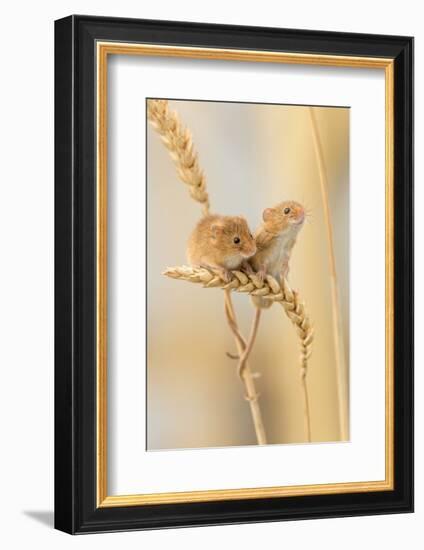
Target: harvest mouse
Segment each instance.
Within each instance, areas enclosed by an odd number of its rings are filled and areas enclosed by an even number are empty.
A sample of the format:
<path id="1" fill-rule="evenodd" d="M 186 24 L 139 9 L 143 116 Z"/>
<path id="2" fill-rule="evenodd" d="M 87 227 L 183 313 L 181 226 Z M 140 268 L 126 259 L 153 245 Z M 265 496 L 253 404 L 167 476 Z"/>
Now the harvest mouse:
<path id="1" fill-rule="evenodd" d="M 255 233 L 255 239 L 257 247 L 257 252 L 249 261 L 250 265 L 263 280 L 268 273 L 281 284 L 282 280 L 287 277 L 289 269 L 289 262 L 292 249 L 296 241 L 297 236 L 305 220 L 305 211 L 302 205 L 294 201 L 285 201 L 272 208 L 268 208 L 263 211 L 263 222 L 259 227 Z M 267 308 L 272 305 L 272 301 L 259 297 L 252 297 L 253 303 L 258 307 Z"/>
<path id="2" fill-rule="evenodd" d="M 187 257 L 190 265 L 216 269 L 227 283 L 231 279 L 230 271 L 244 267 L 251 271 L 251 267 L 247 265 L 247 259 L 253 256 L 256 251 L 256 244 L 244 217 L 234 216 L 207 215 L 198 222 L 189 240 L 187 250 Z"/>

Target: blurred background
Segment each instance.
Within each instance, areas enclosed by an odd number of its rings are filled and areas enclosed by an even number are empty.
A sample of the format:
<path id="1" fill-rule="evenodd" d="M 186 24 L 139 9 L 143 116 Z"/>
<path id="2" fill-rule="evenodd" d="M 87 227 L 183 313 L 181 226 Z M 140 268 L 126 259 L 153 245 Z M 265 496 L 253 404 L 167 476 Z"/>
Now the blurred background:
<path id="1" fill-rule="evenodd" d="M 253 445 L 256 441 L 248 403 L 244 398 L 244 388 L 236 372 L 237 362 L 227 357 L 225 351 L 236 352 L 234 341 L 226 322 L 223 309 L 223 291 L 165 278 L 161 273 L 166 267 L 186 264 L 186 242 L 201 214 L 200 205 L 191 199 L 186 186 L 177 177 L 173 162 L 155 130 L 148 123 L 147 132 L 148 246 L 147 250 L 148 318 L 147 343 L 147 448 L 151 450 L 185 448 Z M 289 279 L 291 286 L 300 292 L 315 327 L 315 338 L 307 377 L 311 412 L 312 441 L 319 442 L 340 440 L 336 369 L 333 341 L 328 249 L 311 122 L 307 107 L 295 106 L 188 101 L 170 101 L 170 108 L 177 111 L 182 121 L 191 131 L 201 164 L 206 174 L 212 212 L 227 215 L 245 215 L 252 231 L 260 224 L 263 210 L 284 200 L 298 200 L 312 213 L 300 233 L 292 255 Z M 274 306 L 263 314 L 257 340 L 250 359 L 251 370 L 262 374 L 256 383 L 269 444 L 299 443 L 305 441 L 303 418 L 303 401 L 299 379 L 298 340 L 294 328 L 281 307 Z M 349 353 L 349 108 L 315 108 L 327 170 L 347 370 Z M 232 294 L 242 333 L 248 334 L 254 311 L 247 295 Z"/>

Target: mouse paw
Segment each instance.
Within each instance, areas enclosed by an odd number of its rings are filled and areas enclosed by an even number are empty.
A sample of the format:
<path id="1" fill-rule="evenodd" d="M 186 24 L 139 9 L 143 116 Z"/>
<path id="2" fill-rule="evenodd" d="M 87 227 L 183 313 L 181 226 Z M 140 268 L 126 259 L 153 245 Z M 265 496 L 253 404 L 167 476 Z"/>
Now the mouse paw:
<path id="1" fill-rule="evenodd" d="M 254 272 L 254 271 L 250 264 L 246 261 L 245 263 L 244 261 L 241 267 L 243 272 L 244 272 L 248 275 L 252 275 Z"/>
<path id="2" fill-rule="evenodd" d="M 267 274 L 265 269 L 263 268 L 262 268 L 256 272 L 256 275 L 262 284 L 265 281 L 266 275 Z"/>
<path id="3" fill-rule="evenodd" d="M 220 277 L 224 282 L 229 283 L 232 279 L 232 272 L 224 268 L 220 268 L 218 272 Z"/>

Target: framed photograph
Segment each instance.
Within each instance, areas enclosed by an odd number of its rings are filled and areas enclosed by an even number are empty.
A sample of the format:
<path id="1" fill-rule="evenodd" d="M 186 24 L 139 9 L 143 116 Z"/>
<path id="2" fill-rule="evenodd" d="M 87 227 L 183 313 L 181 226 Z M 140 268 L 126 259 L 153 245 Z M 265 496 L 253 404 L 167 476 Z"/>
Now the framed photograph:
<path id="1" fill-rule="evenodd" d="M 55 22 L 55 527 L 72 534 L 125 530 L 407 512 L 413 509 L 413 38 L 403 37 L 76 16 Z"/>

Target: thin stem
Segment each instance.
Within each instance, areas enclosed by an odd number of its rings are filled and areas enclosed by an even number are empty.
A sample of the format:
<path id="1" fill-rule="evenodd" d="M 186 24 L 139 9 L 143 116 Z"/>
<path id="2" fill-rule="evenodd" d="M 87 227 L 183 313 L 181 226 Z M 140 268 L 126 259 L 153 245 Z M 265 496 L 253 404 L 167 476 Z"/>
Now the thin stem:
<path id="1" fill-rule="evenodd" d="M 240 332 L 237 323 L 231 295 L 229 290 L 225 289 L 224 292 L 224 301 L 225 311 L 227 318 L 228 322 L 236 340 L 236 344 L 239 351 L 238 357 L 240 357 L 240 348 L 243 352 L 247 345 L 246 341 Z"/>
<path id="2" fill-rule="evenodd" d="M 301 383 L 304 402 L 304 421 L 306 437 L 308 442 L 311 442 L 311 426 L 310 415 L 309 398 L 307 386 L 306 376 L 302 375 Z"/>
<path id="3" fill-rule="evenodd" d="M 147 112 L 148 118 L 152 125 L 161 136 L 164 144 L 168 149 L 175 164 L 179 178 L 189 186 L 190 194 L 193 199 L 202 204 L 202 211 L 205 216 L 209 213 L 209 198 L 206 188 L 206 179 L 203 171 L 199 165 L 198 155 L 193 145 L 191 132 L 183 126 L 176 112 L 169 111 L 168 100 L 149 100 Z M 259 318 L 257 313 L 255 317 L 253 329 L 248 344 L 245 340 L 239 330 L 230 292 L 225 290 L 225 312 L 230 328 L 233 332 L 238 350 L 238 355 L 240 359 L 239 370 L 246 388 L 247 398 L 249 402 L 258 443 L 259 444 L 266 444 L 266 437 L 253 378 L 247 363 L 248 357 L 252 349 L 256 335 Z"/>
<path id="4" fill-rule="evenodd" d="M 246 397 L 249 403 L 258 445 L 263 445 L 267 444 L 265 431 L 258 399 L 258 394 L 256 390 L 254 381 L 247 359 L 253 345 L 257 330 L 257 326 L 252 332 L 249 343 L 245 341 L 239 330 L 237 320 L 232 302 L 231 293 L 228 289 L 224 289 L 225 303 L 225 312 L 229 326 L 234 335 L 239 357 L 240 357 L 240 363 L 245 354 L 243 374 L 242 379 L 245 387 Z M 255 315 L 254 325 L 258 323 Z M 249 349 L 250 342 L 250 351 Z"/>
<path id="5" fill-rule="evenodd" d="M 257 307 L 255 309 L 255 314 L 253 322 L 250 336 L 244 351 L 239 361 L 238 370 L 238 374 L 243 381 L 247 361 L 250 354 L 253 348 L 257 333 L 261 315 L 261 309 Z"/>
<path id="6" fill-rule="evenodd" d="M 315 113 L 313 108 L 309 106 L 309 112 L 312 125 L 312 131 L 318 167 L 320 185 L 326 228 L 328 246 L 332 304 L 333 338 L 336 363 L 340 432 L 341 440 L 347 440 L 349 436 L 348 433 L 348 393 L 347 376 L 345 360 L 344 345 L 342 336 L 340 306 L 334 247 L 333 229 L 328 194 L 328 184 L 327 175 L 322 145 Z"/>

